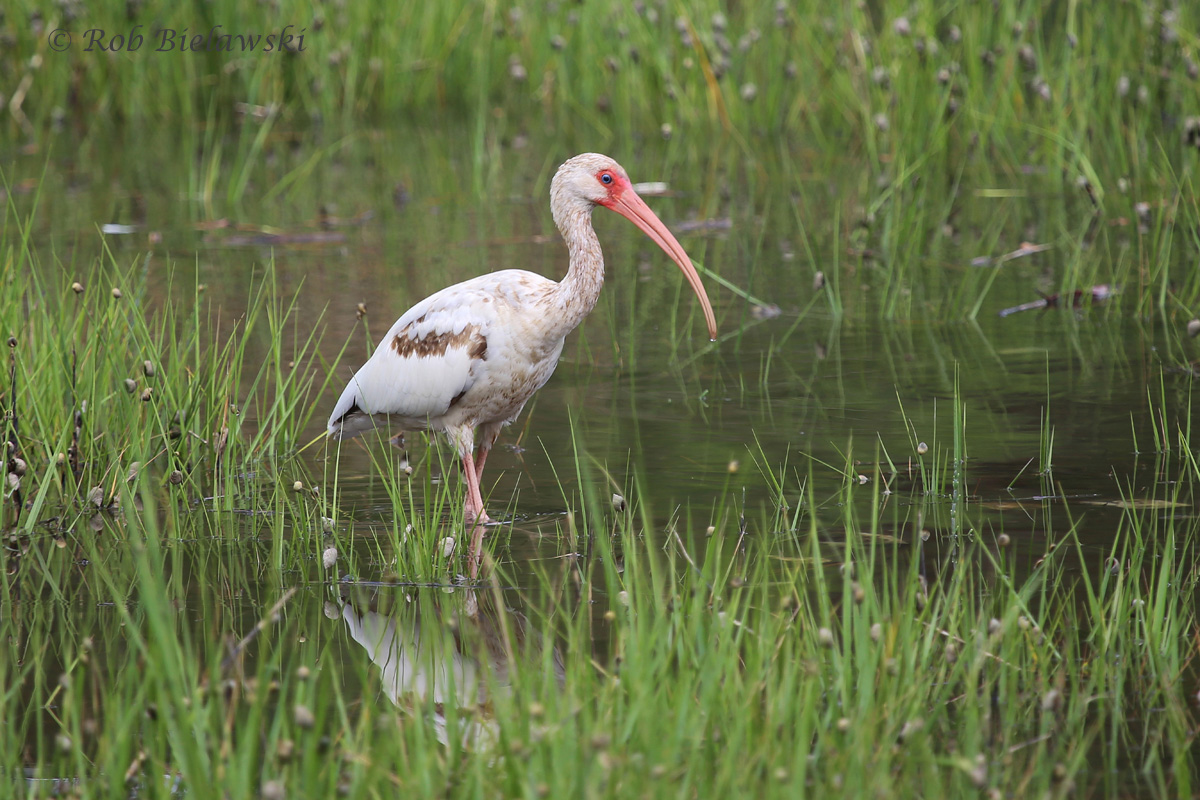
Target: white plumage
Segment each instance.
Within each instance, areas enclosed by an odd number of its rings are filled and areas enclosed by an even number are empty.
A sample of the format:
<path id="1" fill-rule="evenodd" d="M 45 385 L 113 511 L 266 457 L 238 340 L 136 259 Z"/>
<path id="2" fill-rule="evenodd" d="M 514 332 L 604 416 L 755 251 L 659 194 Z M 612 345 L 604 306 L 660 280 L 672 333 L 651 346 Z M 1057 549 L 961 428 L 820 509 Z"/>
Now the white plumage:
<path id="1" fill-rule="evenodd" d="M 454 443 L 463 462 L 467 485 L 465 508 L 467 523 L 487 521 L 478 481 L 489 452 L 503 426 L 511 422 L 554 371 L 566 337 L 595 306 L 603 281 L 603 258 L 591 221 L 591 209 L 600 204 L 628 217 L 675 260 L 701 301 L 711 337 L 716 338 L 715 318 L 700 280 L 682 247 L 633 190 L 623 169 L 607 156 L 585 153 L 562 164 L 551 184 L 551 203 L 555 221 L 567 244 L 570 257 L 568 273 L 560 283 L 524 270 L 504 270 L 480 276 L 441 290 L 410 308 L 388 331 L 369 360 L 355 374 L 337 402 L 327 424 L 331 437 L 348 438 L 373 429 L 445 431 Z M 473 455 L 476 428 L 481 430 L 478 456 Z"/>

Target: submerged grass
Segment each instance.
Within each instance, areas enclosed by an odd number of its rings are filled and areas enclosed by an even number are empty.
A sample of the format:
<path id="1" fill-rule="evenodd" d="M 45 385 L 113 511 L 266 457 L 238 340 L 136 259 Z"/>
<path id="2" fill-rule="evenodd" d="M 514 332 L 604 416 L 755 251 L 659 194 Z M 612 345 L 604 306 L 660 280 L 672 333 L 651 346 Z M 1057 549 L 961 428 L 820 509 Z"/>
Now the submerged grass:
<path id="1" fill-rule="evenodd" d="M 847 441 L 843 463 L 774 464 L 761 448 L 751 453 L 763 507 L 748 507 L 741 483 L 726 482 L 712 508 L 651 509 L 641 462 L 614 469 L 590 458 L 583 440 L 557 469 L 568 514 L 489 537 L 488 580 L 471 587 L 454 578 L 464 562 L 443 547 L 459 486 L 427 479 L 442 454 L 425 448 L 412 478 L 391 450 L 376 459 L 390 492 L 387 510 L 359 510 L 344 502 L 335 450 L 317 481 L 296 448 L 325 364 L 314 362 L 316 334 L 296 331 L 266 267 L 233 334 L 218 340 L 201 292 L 167 283 L 189 303 L 150 313 L 140 274 L 108 257 L 77 292 L 70 272 L 5 293 L 0 318 L 13 333 L 4 402 L 9 469 L 20 481 L 4 493 L 5 569 L 0 580 L 1 684 L 0 777 L 15 795 L 135 796 L 370 796 L 400 792 L 462 796 L 631 795 L 886 796 L 1189 796 L 1195 792 L 1197 523 L 1188 508 L 1199 480 L 1187 411 L 1160 414 L 1150 495 L 1120 479 L 1121 517 L 1103 559 L 1087 552 L 1077 532 L 1088 520 L 1069 506 L 1070 525 L 1017 540 L 994 527 L 968 492 L 969 404 L 957 390 L 950 402 L 951 431 L 922 452 L 915 422 L 906 425 L 919 459 L 911 489 L 900 489 L 894 455 L 873 455 L 887 482 L 864 475 L 862 442 Z M 533 531 L 554 536 L 556 555 L 521 566 L 504 557 L 506 544 Z M 6 256 L 6 285 L 29 273 L 29 249 L 15 244 Z"/>

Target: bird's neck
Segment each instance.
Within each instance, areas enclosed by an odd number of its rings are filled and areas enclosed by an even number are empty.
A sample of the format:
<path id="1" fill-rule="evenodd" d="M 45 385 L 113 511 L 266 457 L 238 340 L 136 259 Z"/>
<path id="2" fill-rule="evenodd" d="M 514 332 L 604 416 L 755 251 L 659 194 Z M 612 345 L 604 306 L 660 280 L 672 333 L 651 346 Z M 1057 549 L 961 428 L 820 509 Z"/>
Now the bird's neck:
<path id="1" fill-rule="evenodd" d="M 554 293 L 555 304 L 559 309 L 563 337 L 575 328 L 595 308 L 604 280 L 604 266 L 601 248 L 591 222 L 592 207 L 588 206 L 571 209 L 556 221 L 567 246 L 569 254 L 569 268 L 565 277 L 558 283 Z"/>

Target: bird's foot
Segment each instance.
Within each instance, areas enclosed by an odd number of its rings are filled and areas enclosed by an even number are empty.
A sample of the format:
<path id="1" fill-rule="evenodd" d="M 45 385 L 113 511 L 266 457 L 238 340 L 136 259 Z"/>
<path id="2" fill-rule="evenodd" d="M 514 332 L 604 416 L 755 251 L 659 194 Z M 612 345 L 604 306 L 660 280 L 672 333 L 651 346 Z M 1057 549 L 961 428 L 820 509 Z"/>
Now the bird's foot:
<path id="1" fill-rule="evenodd" d="M 492 521 L 484 509 L 482 508 L 477 509 L 469 505 L 464 510 L 464 521 L 467 528 L 469 529 L 476 526 L 483 526 L 491 524 Z"/>

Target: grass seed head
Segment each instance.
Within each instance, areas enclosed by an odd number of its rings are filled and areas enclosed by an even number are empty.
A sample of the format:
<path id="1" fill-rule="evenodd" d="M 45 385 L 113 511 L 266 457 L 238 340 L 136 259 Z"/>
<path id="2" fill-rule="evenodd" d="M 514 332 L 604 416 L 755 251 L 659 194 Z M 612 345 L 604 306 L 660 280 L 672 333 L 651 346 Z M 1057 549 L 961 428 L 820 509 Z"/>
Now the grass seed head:
<path id="1" fill-rule="evenodd" d="M 981 754 L 976 756 L 974 767 L 968 773 L 973 784 L 978 788 L 983 788 L 987 781 L 987 763 L 985 757 Z"/>
<path id="2" fill-rule="evenodd" d="M 313 713 L 307 706 L 300 704 L 295 704 L 293 711 L 293 719 L 296 725 L 303 729 L 310 729 L 314 727 L 315 723 L 315 717 Z"/>
<path id="3" fill-rule="evenodd" d="M 921 730 L 924 726 L 924 721 L 920 717 L 915 719 L 905 722 L 901 730 L 898 735 L 898 741 L 902 743 L 911 736 Z"/>

